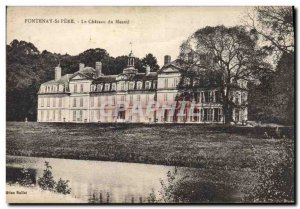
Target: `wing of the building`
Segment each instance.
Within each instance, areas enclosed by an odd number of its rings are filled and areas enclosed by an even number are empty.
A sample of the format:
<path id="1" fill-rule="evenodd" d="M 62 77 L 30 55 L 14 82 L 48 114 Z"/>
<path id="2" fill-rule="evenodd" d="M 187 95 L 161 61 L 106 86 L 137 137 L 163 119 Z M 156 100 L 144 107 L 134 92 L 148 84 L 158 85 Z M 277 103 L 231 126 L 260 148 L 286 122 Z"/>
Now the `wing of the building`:
<path id="1" fill-rule="evenodd" d="M 102 72 L 102 62 L 95 62 L 95 68 L 87 67 L 81 63 L 79 65 L 79 70 L 73 74 L 68 74 L 61 77 L 61 66 L 55 67 L 55 79 L 41 84 L 38 94 L 38 122 L 65 122 L 88 123 L 104 123 L 121 122 L 144 123 L 171 123 L 176 122 L 181 123 L 222 123 L 223 119 L 222 103 L 219 99 L 220 90 L 218 86 L 212 86 L 198 89 L 193 93 L 197 95 L 190 102 L 183 102 L 179 99 L 182 94 L 179 84 L 182 77 L 182 70 L 184 70 L 181 59 L 172 61 L 170 56 L 165 56 L 164 66 L 157 72 L 152 72 L 148 65 L 145 73 L 139 73 L 134 66 L 135 59 L 131 51 L 129 55 L 127 66 L 120 75 L 104 75 Z M 238 123 L 247 119 L 247 109 L 245 104 L 247 100 L 247 93 L 246 88 L 236 88 L 233 94 L 237 105 L 234 111 L 234 118 Z"/>

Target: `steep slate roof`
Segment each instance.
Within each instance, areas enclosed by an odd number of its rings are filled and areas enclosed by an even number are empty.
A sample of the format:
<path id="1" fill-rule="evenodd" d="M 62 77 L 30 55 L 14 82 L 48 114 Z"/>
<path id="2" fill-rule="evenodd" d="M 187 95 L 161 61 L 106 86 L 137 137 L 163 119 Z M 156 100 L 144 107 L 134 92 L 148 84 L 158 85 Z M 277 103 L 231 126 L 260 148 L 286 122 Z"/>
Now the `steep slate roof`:
<path id="1" fill-rule="evenodd" d="M 57 84 L 64 84 L 68 83 L 70 79 L 73 74 L 67 74 L 63 76 L 58 80 L 56 82 L 55 80 L 51 80 L 42 84 L 42 85 Z"/>
<path id="2" fill-rule="evenodd" d="M 156 80 L 157 78 L 157 73 L 155 72 L 150 72 L 147 76 L 146 73 L 138 73 L 133 76 L 131 80 Z"/>
<path id="3" fill-rule="evenodd" d="M 116 81 L 116 79 L 118 75 L 108 75 L 106 76 L 101 76 L 95 79 L 94 78 L 93 84 L 103 83 L 103 82 L 107 83 L 108 82 L 112 82 Z"/>
<path id="4" fill-rule="evenodd" d="M 161 72 L 165 69 L 169 67 L 173 67 L 172 66 L 180 70 L 180 68 L 181 70 L 184 63 L 184 61 L 180 59 L 177 59 L 173 61 L 167 64 L 166 64 L 163 66 L 162 67 L 158 72 Z"/>

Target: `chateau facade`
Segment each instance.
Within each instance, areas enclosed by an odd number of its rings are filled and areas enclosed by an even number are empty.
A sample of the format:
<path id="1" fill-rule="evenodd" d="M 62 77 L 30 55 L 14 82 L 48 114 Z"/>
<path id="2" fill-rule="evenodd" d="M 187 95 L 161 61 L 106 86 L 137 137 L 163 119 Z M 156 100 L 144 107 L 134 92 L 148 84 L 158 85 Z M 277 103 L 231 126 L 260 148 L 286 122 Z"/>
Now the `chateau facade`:
<path id="1" fill-rule="evenodd" d="M 148 65 L 145 73 L 139 73 L 134 66 L 135 59 L 131 51 L 129 55 L 127 66 L 120 75 L 104 75 L 102 72 L 102 62 L 95 62 L 95 68 L 87 67 L 81 63 L 79 65 L 79 70 L 73 74 L 67 74 L 61 77 L 61 66 L 55 67 L 55 79 L 42 84 L 38 93 L 38 122 L 63 122 L 86 123 L 104 123 L 121 122 L 144 123 L 224 123 L 222 103 L 218 100 L 219 88 L 204 88 L 197 91 L 198 95 L 194 101 L 186 102 L 179 102 L 178 97 L 180 94 L 178 87 L 181 77 L 181 67 L 176 60 L 171 63 L 171 57 L 166 55 L 164 59 L 164 66 L 157 72 L 152 72 Z M 246 83 L 242 81 L 241 86 L 245 88 L 238 88 L 232 92 L 233 97 L 233 101 L 237 104 L 233 111 L 233 117 L 235 122 L 240 123 L 247 120 L 247 106 L 246 108 L 247 96 Z"/>

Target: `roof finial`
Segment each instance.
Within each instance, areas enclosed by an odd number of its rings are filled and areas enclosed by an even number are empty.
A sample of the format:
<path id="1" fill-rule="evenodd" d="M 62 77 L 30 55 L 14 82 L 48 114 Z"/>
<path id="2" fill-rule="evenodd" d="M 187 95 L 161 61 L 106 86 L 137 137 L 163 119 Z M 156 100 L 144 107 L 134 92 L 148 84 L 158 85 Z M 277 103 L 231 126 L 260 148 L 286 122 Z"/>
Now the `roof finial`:
<path id="1" fill-rule="evenodd" d="M 131 48 L 129 55 L 130 57 L 134 57 L 133 56 L 132 48 L 133 44 L 132 42 L 128 43 L 130 44 L 130 50 Z"/>

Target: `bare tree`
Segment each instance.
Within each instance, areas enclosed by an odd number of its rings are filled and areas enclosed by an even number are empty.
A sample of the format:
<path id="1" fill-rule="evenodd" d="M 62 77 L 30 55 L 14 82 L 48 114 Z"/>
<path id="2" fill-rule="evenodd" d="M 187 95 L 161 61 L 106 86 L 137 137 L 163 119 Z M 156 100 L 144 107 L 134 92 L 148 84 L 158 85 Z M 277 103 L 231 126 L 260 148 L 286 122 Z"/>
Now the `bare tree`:
<path id="1" fill-rule="evenodd" d="M 196 89 L 205 85 L 218 85 L 220 88 L 221 95 L 220 95 L 225 118 L 225 123 L 230 123 L 233 119 L 233 109 L 234 105 L 233 98 L 233 90 L 237 88 L 246 88 L 240 85 L 240 81 L 245 81 L 252 80 L 260 71 L 268 69 L 269 66 L 263 61 L 266 55 L 263 51 L 258 48 L 257 43 L 258 38 L 257 33 L 246 31 L 244 27 L 237 26 L 229 28 L 222 26 L 210 27 L 208 26 L 198 30 L 181 45 L 181 51 L 180 58 L 187 61 L 184 68 L 183 75 L 183 80 L 180 85 L 184 87 L 188 82 L 189 88 L 193 85 L 192 89 Z M 187 82 L 184 80 L 190 80 Z"/>
<path id="2" fill-rule="evenodd" d="M 256 7 L 252 12 L 250 11 L 248 12 L 247 17 L 248 21 L 246 21 L 246 26 L 255 31 L 261 36 L 266 43 L 266 46 L 269 46 L 271 50 L 279 55 L 283 53 L 294 53 L 294 13 L 293 7 L 276 7 L 268 6 L 266 7 Z"/>

